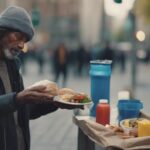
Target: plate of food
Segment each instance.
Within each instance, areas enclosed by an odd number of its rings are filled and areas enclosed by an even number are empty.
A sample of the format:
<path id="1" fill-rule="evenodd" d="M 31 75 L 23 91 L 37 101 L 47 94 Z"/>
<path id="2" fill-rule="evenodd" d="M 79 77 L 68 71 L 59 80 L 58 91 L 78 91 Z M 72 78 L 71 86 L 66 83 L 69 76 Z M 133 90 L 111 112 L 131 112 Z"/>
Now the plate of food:
<path id="1" fill-rule="evenodd" d="M 64 89 L 60 89 L 59 92 L 58 96 L 56 96 L 55 95 L 54 100 L 64 104 L 73 105 L 80 105 L 78 106 L 85 105 L 91 105 L 92 103 L 92 102 L 88 95 L 84 93 L 79 93 L 67 88 L 62 88 Z"/>
<path id="2" fill-rule="evenodd" d="M 143 118 L 131 118 L 129 119 L 125 119 L 120 122 L 120 125 L 125 133 L 129 134 L 132 133 L 130 134 L 135 133 L 136 133 L 137 136 L 138 124 L 139 122 L 143 122 L 148 121 L 147 119 Z"/>

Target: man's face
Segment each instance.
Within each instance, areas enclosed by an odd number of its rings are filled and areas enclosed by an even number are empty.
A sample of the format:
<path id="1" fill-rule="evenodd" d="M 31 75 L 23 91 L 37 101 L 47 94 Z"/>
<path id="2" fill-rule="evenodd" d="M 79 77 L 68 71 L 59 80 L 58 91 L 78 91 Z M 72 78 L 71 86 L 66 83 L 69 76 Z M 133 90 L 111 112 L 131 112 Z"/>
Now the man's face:
<path id="1" fill-rule="evenodd" d="M 11 33 L 7 33 L 7 34 L 3 39 L 3 49 L 5 57 L 9 59 L 13 59 L 17 57 L 15 56 L 18 56 L 23 48 L 24 48 L 24 45 L 27 40 L 24 34 L 23 34 L 19 32 L 9 32 Z"/>

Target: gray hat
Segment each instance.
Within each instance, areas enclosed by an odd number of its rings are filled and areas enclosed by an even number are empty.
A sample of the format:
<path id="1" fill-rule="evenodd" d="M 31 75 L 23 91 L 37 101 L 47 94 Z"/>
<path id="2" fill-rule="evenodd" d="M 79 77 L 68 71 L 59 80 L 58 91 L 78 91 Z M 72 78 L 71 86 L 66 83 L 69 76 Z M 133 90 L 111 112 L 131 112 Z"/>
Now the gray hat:
<path id="1" fill-rule="evenodd" d="M 28 41 L 31 40 L 34 34 L 34 31 L 31 19 L 29 15 L 25 9 L 20 7 L 15 6 L 11 6 L 9 7 L 0 14 L 0 28 L 11 29 L 9 30 L 19 31 L 23 33 L 27 36 L 27 39 Z"/>

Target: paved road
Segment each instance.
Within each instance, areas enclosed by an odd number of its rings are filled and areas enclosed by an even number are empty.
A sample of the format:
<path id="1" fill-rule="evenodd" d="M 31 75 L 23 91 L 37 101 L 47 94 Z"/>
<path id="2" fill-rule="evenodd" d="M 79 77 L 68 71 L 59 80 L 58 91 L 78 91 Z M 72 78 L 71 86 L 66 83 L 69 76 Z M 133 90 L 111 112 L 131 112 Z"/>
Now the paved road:
<path id="1" fill-rule="evenodd" d="M 31 130 L 31 150 L 76 150 L 77 148 L 77 127 L 72 123 L 72 119 L 73 111 L 69 110 L 59 110 L 55 112 L 30 122 Z M 149 100 L 150 94 L 149 95 L 150 89 L 150 64 L 145 65 L 143 64 L 139 64 L 138 69 L 138 75 L 137 77 L 138 81 L 138 85 L 135 93 L 136 97 L 137 98 L 143 101 L 144 105 L 144 111 L 148 114 L 150 114 L 149 106 L 150 104 L 150 98 Z M 117 95 L 119 91 L 130 87 L 131 80 L 130 75 L 130 65 L 129 63 L 127 69 L 126 73 L 122 74 L 120 73 L 119 68 L 116 68 L 113 73 L 111 79 L 111 100 L 112 108 L 114 109 L 116 108 L 117 100 Z M 24 82 L 26 87 L 32 84 L 37 81 L 45 79 L 53 80 L 52 72 L 50 73 L 48 64 L 45 66 L 43 75 L 38 74 L 37 70 L 37 66 L 34 62 L 30 62 L 27 64 L 27 68 L 28 72 L 24 75 Z M 89 93 L 90 93 L 90 80 L 88 76 L 85 76 L 81 78 L 77 77 L 76 77 L 71 73 L 68 79 L 67 86 L 73 89 L 84 92 Z"/>

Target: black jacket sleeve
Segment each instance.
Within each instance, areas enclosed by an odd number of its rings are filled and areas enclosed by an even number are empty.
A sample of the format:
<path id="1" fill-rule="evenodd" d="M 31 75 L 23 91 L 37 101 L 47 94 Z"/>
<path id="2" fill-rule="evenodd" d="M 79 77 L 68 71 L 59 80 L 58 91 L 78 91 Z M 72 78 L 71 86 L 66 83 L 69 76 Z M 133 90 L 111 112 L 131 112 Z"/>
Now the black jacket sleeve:
<path id="1" fill-rule="evenodd" d="M 29 109 L 29 114 L 30 119 L 34 119 L 46 114 L 47 114 L 56 110 L 57 110 L 57 107 L 52 104 L 30 104 L 28 105 Z M 24 88 L 22 77 L 19 72 L 20 64 L 19 60 L 17 60 L 16 59 L 15 64 L 16 65 L 12 66 L 13 63 L 12 62 L 8 64 L 10 65 L 7 66 L 11 67 L 10 69 L 11 73 L 15 74 L 14 75 L 14 78 L 11 80 L 12 82 L 13 88 L 14 91 L 19 92 L 25 89 Z M 12 81 L 17 81 L 15 82 Z"/>
<path id="2" fill-rule="evenodd" d="M 34 104 L 30 105 L 32 104 L 29 105 L 30 119 L 35 119 L 42 116 L 43 115 L 45 115 L 51 112 L 53 112 L 57 110 L 59 108 L 57 107 L 53 104 L 52 103 L 48 103 L 46 104 Z"/>
<path id="3" fill-rule="evenodd" d="M 17 93 L 12 93 L 8 94 L 0 95 L 0 114 L 3 114 L 13 112 L 17 109 L 17 105 L 15 100 L 16 94 Z"/>

